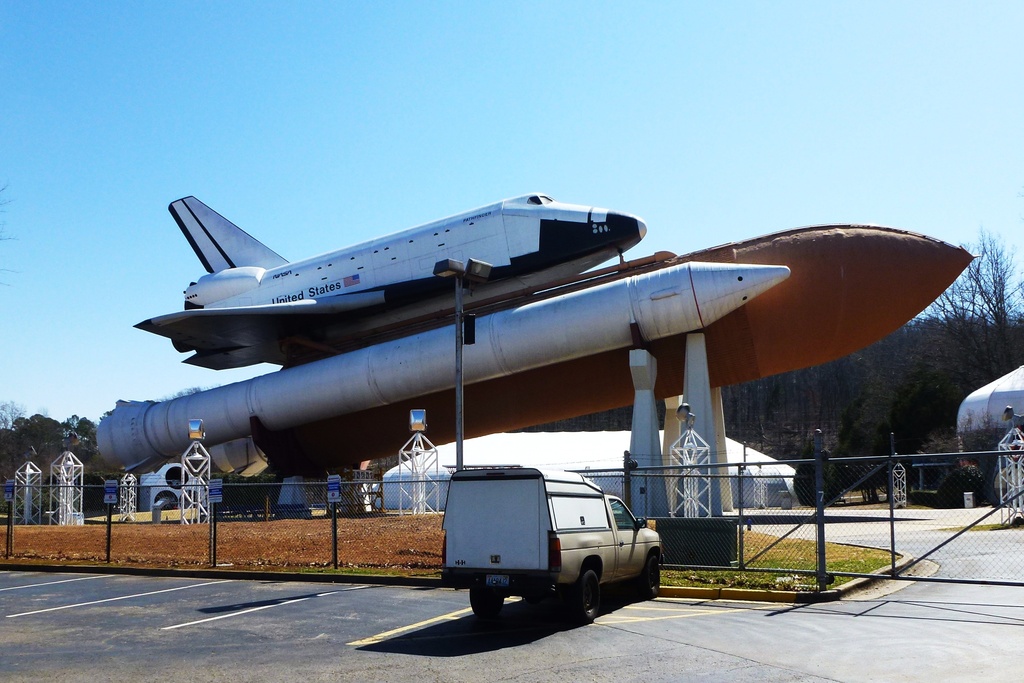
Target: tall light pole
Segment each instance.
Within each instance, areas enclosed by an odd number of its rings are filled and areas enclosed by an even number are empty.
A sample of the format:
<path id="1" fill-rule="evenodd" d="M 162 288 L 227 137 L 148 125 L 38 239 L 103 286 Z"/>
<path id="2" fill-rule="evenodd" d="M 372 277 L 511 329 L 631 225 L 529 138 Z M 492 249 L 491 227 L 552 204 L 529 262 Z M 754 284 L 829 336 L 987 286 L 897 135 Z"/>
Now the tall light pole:
<path id="1" fill-rule="evenodd" d="M 432 270 L 435 276 L 455 279 L 455 326 L 456 330 L 455 367 L 455 393 L 456 397 L 455 416 L 456 442 L 456 471 L 464 469 L 463 450 L 464 431 L 463 422 L 463 349 L 464 343 L 463 328 L 464 324 L 463 291 L 466 281 L 478 283 L 487 281 L 493 265 L 482 261 L 470 259 L 465 263 L 454 259 L 446 259 L 437 262 Z"/>

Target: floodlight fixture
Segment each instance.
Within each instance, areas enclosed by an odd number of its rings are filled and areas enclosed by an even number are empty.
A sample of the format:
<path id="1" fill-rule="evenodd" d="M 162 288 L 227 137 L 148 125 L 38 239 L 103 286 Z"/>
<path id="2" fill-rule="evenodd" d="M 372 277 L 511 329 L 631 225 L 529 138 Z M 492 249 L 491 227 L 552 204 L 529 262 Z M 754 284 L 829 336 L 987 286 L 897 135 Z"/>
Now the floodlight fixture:
<path id="1" fill-rule="evenodd" d="M 1002 421 L 1011 421 L 1015 417 L 1013 406 L 1007 405 L 1004 410 L 1001 417 Z"/>
<path id="2" fill-rule="evenodd" d="M 454 259 L 445 259 L 436 262 L 433 271 L 434 276 L 450 278 L 451 277 L 461 277 L 466 274 L 466 269 L 465 265 L 462 261 Z"/>
<path id="3" fill-rule="evenodd" d="M 466 266 L 465 279 L 470 281 L 479 283 L 484 282 L 489 279 L 493 267 L 490 263 L 470 258 L 467 262 Z"/>
<path id="4" fill-rule="evenodd" d="M 410 431 L 420 433 L 425 432 L 427 428 L 426 415 L 426 411 L 423 409 L 412 409 L 410 412 Z"/>
<path id="5" fill-rule="evenodd" d="M 691 410 L 689 403 L 683 403 L 676 409 L 676 416 L 679 421 L 687 426 L 692 428 L 695 422 L 695 415 Z"/>
<path id="6" fill-rule="evenodd" d="M 203 428 L 203 419 L 189 419 L 188 426 L 189 439 L 193 441 L 202 441 L 205 437 L 205 432 Z"/>

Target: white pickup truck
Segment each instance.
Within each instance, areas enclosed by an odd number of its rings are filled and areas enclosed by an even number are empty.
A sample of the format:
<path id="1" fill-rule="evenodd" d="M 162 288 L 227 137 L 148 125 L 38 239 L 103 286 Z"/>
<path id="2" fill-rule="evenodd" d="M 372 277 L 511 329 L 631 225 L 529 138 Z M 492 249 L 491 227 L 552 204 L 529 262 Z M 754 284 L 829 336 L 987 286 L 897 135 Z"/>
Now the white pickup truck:
<path id="1" fill-rule="evenodd" d="M 478 618 L 496 618 L 507 596 L 521 596 L 531 604 L 549 596 L 559 595 L 578 619 L 588 624 L 598 615 L 602 585 L 633 580 L 642 599 L 656 598 L 660 584 L 661 540 L 656 532 L 647 528 L 646 519 L 636 519 L 620 499 L 604 494 L 596 484 L 578 474 L 515 467 L 465 469 L 454 473 L 450 481 L 444 519 L 443 586 L 469 589 L 471 607 Z"/>

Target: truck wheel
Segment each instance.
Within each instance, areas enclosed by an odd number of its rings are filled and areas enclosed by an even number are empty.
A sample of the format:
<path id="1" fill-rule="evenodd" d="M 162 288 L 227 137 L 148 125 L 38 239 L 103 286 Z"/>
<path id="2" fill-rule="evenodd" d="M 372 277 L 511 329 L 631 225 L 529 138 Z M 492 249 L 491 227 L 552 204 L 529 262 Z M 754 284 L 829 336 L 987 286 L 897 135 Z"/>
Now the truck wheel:
<path id="1" fill-rule="evenodd" d="M 597 574 L 592 570 L 586 570 L 573 586 L 570 596 L 570 606 L 574 616 L 582 622 L 588 624 L 594 621 L 598 614 L 600 606 L 600 586 Z"/>
<path id="2" fill-rule="evenodd" d="M 657 597 L 660 589 L 660 565 L 657 555 L 651 554 L 648 558 L 643 570 L 637 578 L 637 589 L 639 597 L 643 600 L 650 600 Z"/>
<path id="3" fill-rule="evenodd" d="M 483 619 L 495 619 L 501 610 L 503 605 L 504 599 L 490 588 L 474 586 L 470 588 L 470 602 L 472 610 L 477 617 Z"/>

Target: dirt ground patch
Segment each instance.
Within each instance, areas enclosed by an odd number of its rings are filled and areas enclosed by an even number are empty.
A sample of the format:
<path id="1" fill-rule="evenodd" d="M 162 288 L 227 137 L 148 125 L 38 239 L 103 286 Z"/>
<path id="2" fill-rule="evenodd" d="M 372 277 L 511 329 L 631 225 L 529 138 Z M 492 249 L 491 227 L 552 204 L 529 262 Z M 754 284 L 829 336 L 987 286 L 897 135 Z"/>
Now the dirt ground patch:
<path id="1" fill-rule="evenodd" d="M 439 570 L 441 565 L 442 536 L 440 515 L 397 515 L 338 519 L 338 567 L 395 570 Z M 235 521 L 217 523 L 216 563 L 242 568 L 281 569 L 332 567 L 332 526 L 329 517 L 309 520 Z M 111 564 L 163 567 L 208 567 L 210 563 L 210 525 L 198 525 L 130 523 L 114 523 L 111 528 Z M 106 524 L 87 524 L 83 526 L 14 526 L 12 561 L 89 563 L 106 561 Z"/>

